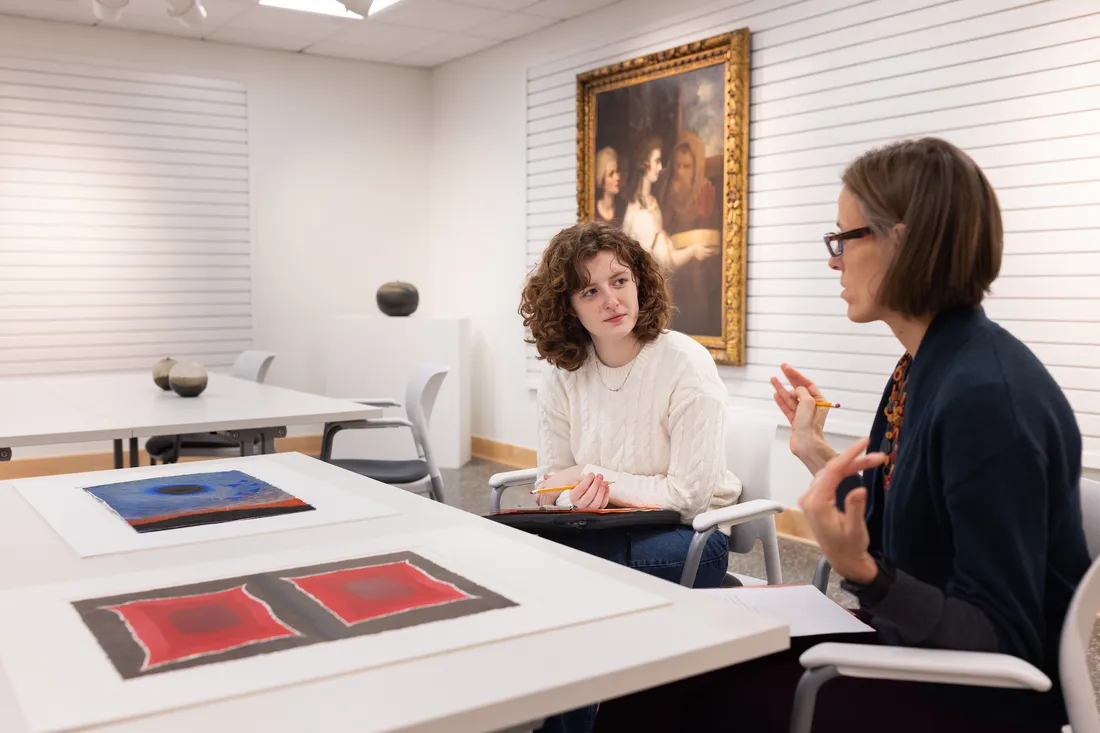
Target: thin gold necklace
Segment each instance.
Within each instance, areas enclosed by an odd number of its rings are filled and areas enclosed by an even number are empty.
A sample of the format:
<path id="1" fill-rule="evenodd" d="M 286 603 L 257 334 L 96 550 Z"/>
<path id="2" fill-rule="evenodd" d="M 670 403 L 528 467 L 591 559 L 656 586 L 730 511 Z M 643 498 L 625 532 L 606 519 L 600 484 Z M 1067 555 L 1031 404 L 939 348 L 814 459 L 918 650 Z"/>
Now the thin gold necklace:
<path id="1" fill-rule="evenodd" d="M 644 346 L 642 345 L 631 361 L 625 378 L 620 386 L 616 388 L 608 387 L 604 381 L 600 372 L 601 362 L 597 353 L 596 357 L 596 370 L 598 378 L 604 388 L 612 392 L 619 392 L 624 388 L 628 380 Z"/>
<path id="2" fill-rule="evenodd" d="M 636 359 L 631 361 L 627 374 L 622 383 L 619 387 L 615 388 L 608 387 L 604 381 L 600 372 L 600 363 L 597 359 L 596 369 L 598 378 L 602 385 L 608 390 L 612 392 L 617 392 L 622 390 L 625 386 L 632 372 L 636 360 Z"/>

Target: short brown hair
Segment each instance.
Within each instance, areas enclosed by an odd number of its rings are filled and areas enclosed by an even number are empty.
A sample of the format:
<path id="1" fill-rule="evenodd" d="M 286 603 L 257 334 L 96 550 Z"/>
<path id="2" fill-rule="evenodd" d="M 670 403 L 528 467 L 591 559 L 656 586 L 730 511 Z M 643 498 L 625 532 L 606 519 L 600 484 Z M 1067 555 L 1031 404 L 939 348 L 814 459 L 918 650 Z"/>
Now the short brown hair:
<path id="1" fill-rule="evenodd" d="M 904 225 L 894 257 L 879 288 L 879 304 L 907 317 L 926 317 L 954 307 L 978 307 L 1000 271 L 1003 246 L 1003 226 L 996 194 L 978 165 L 958 147 L 935 137 L 896 143 L 867 152 L 851 163 L 842 175 L 843 182 L 859 202 L 866 221 L 876 235 L 886 235 L 899 223 Z"/>
<path id="2" fill-rule="evenodd" d="M 536 269 L 530 273 L 522 293 L 519 312 L 530 335 L 524 340 L 535 345 L 540 359 L 571 372 L 579 369 L 587 358 L 590 335 L 572 311 L 570 297 L 588 284 L 586 263 L 602 251 L 611 252 L 617 260 L 631 270 L 638 289 L 639 313 L 633 333 L 642 343 L 654 340 L 668 325 L 670 318 L 670 300 L 665 277 L 656 261 L 638 242 L 613 226 L 597 222 L 586 222 L 564 229 L 552 238 Z"/>

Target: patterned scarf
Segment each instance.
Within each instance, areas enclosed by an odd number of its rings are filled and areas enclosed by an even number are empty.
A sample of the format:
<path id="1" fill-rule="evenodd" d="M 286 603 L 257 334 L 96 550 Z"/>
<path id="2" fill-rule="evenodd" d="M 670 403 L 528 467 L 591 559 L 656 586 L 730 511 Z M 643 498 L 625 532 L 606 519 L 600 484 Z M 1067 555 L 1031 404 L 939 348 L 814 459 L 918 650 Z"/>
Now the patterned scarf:
<path id="1" fill-rule="evenodd" d="M 888 424 L 880 449 L 887 456 L 887 460 L 883 467 L 884 490 L 888 490 L 890 486 L 893 472 L 896 462 L 903 421 L 909 370 L 912 358 L 907 352 L 899 361 L 893 373 L 892 380 L 892 390 L 884 409 Z"/>

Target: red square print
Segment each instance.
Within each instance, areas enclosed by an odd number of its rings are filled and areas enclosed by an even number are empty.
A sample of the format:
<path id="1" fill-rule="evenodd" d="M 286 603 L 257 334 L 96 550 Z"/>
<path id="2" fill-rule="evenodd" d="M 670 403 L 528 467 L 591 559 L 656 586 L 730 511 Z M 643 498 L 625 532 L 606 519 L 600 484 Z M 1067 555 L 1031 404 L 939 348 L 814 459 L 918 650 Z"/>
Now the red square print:
<path id="1" fill-rule="evenodd" d="M 301 635 L 297 631 L 278 619 L 267 604 L 249 593 L 242 585 L 223 591 L 159 599 L 141 600 L 103 607 L 119 616 L 146 655 L 140 671 L 145 672 L 167 664 L 219 653 L 261 642 Z"/>
<path id="2" fill-rule="evenodd" d="M 473 597 L 451 584 L 437 579 L 406 561 L 333 571 L 305 576 L 284 578 L 320 604 L 347 626 L 416 609 L 436 606 L 468 599 Z"/>

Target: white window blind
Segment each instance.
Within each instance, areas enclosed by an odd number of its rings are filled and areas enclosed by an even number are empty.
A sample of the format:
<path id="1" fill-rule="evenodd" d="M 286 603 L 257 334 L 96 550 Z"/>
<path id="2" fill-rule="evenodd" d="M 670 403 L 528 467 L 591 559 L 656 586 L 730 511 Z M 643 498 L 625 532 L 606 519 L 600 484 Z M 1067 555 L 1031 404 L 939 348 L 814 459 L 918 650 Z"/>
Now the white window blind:
<path id="1" fill-rule="evenodd" d="M 239 83 L 57 61 L 0 56 L 0 376 L 142 369 L 164 356 L 197 361 L 212 369 L 229 365 L 252 341 L 247 89 Z"/>
<path id="2" fill-rule="evenodd" d="M 859 325 L 846 320 L 837 274 L 828 269 L 821 235 L 833 228 L 840 174 L 845 164 L 868 148 L 907 136 L 936 135 L 961 146 L 983 167 L 998 192 L 1006 228 L 1005 259 L 986 312 L 1029 345 L 1051 370 L 1072 403 L 1085 439 L 1085 465 L 1100 468 L 1100 7 L 1092 0 L 806 0 L 783 3 L 757 0 L 707 8 L 652 28 L 635 28 L 596 47 L 527 69 L 527 264 L 533 266 L 552 234 L 575 221 L 575 76 L 580 72 L 745 26 L 752 30 L 747 367 L 721 369 L 733 403 L 775 413 L 768 380 L 784 361 L 806 370 L 843 409 L 830 417 L 830 429 L 854 435 L 865 434 L 901 348 L 883 324 Z M 527 367 L 532 385 L 543 367 L 529 348 Z"/>

